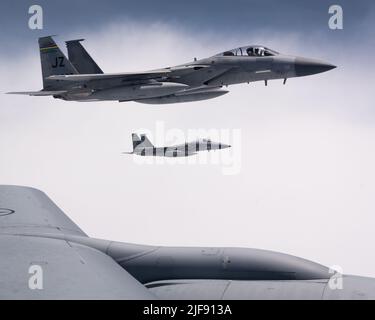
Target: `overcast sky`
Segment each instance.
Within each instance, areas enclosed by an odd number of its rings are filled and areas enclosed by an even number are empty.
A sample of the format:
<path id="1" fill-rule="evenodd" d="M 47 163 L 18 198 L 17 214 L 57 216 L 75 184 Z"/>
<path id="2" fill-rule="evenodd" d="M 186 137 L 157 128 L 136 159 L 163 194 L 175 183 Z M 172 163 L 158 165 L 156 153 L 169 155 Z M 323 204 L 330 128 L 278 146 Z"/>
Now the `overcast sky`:
<path id="1" fill-rule="evenodd" d="M 375 218 L 375 117 L 373 96 L 374 7 L 373 1 L 333 1 L 344 6 L 344 30 L 333 31 L 328 28 L 328 8 L 332 1 L 262 1 L 208 1 L 202 2 L 156 1 L 66 1 L 62 3 L 39 1 L 45 11 L 44 31 L 33 31 L 27 28 L 28 6 L 35 1 L 2 1 L 1 15 L 0 83 L 2 92 L 42 89 L 37 37 L 57 33 L 57 42 L 65 50 L 63 41 L 75 38 L 85 38 L 85 46 L 102 69 L 107 72 L 136 71 L 179 64 L 239 46 L 255 43 L 262 44 L 284 53 L 321 59 L 339 66 L 335 70 L 319 75 L 289 80 L 285 87 L 281 81 L 271 81 L 267 88 L 261 83 L 231 86 L 229 94 L 213 100 L 175 105 L 153 106 L 132 103 L 103 102 L 93 103 L 66 102 L 50 98 L 0 95 L 0 183 L 32 186 L 44 190 L 89 236 L 128 242 L 163 245 L 234 246 L 261 248 L 293 254 L 327 265 L 340 265 L 345 273 L 375 276 L 374 238 Z M 121 152 L 131 150 L 131 133 L 142 128 L 155 131 L 157 121 L 163 121 L 166 129 L 180 129 L 184 132 L 194 129 L 241 130 L 241 143 L 232 152 L 240 155 L 241 171 L 236 175 L 222 175 L 222 165 L 212 164 L 190 165 L 184 164 L 140 165 Z"/>

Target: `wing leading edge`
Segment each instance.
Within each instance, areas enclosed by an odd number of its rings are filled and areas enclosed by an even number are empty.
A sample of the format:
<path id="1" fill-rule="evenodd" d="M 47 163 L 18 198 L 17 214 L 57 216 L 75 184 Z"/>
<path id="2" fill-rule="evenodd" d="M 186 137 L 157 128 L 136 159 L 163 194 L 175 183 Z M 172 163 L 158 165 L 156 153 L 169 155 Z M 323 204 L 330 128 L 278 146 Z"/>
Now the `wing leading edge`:
<path id="1" fill-rule="evenodd" d="M 49 91 L 42 90 L 40 91 L 34 91 L 16 92 L 7 92 L 7 94 L 23 95 L 36 96 L 50 96 L 63 94 L 68 92 L 67 90 Z"/>
<path id="2" fill-rule="evenodd" d="M 86 236 L 86 234 L 51 201 L 44 193 L 36 189 L 25 187 L 0 185 L 0 233 L 15 234 L 28 232 L 40 235 L 47 233 L 69 234 L 73 235 Z"/>
<path id="3" fill-rule="evenodd" d="M 152 299 L 156 297 L 111 258 L 103 252 L 83 244 L 78 244 L 68 240 L 68 235 L 87 237 L 83 231 L 58 208 L 45 194 L 38 190 L 30 188 L 14 186 L 0 186 L 0 299 Z"/>

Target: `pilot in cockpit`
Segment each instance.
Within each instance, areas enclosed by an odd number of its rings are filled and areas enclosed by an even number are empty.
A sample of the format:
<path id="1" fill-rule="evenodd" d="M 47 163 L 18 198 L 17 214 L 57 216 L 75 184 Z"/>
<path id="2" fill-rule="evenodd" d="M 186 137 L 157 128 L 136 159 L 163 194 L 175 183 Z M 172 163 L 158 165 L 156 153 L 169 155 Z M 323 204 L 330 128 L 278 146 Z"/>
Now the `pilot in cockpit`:
<path id="1" fill-rule="evenodd" d="M 249 57 L 250 56 L 255 56 L 254 48 L 253 47 L 249 47 L 246 51 Z"/>
<path id="2" fill-rule="evenodd" d="M 246 51 L 249 57 L 250 56 L 261 57 L 265 55 L 265 49 L 262 47 L 249 47 Z"/>
<path id="3" fill-rule="evenodd" d="M 225 56 L 241 56 L 260 57 L 273 56 L 279 53 L 277 53 L 277 52 L 261 46 L 252 46 L 248 47 L 245 47 L 234 49 L 230 51 L 223 52 L 222 55 Z"/>

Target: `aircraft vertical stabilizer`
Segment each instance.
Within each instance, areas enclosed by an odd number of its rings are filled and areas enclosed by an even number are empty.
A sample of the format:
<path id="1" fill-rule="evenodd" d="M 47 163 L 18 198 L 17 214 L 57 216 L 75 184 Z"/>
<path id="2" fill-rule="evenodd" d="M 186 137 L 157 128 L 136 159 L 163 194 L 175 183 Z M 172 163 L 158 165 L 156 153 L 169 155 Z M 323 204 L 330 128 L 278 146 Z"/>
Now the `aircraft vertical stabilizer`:
<path id="1" fill-rule="evenodd" d="M 66 44 L 68 52 L 68 57 L 70 61 L 79 73 L 84 74 L 103 74 L 102 70 L 92 58 L 80 42 L 85 39 L 78 39 L 74 40 L 66 41 Z"/>
<path id="2" fill-rule="evenodd" d="M 56 82 L 46 79 L 47 78 L 53 75 L 70 75 L 78 73 L 74 66 L 70 62 L 59 48 L 51 36 L 39 38 L 39 44 L 41 61 L 43 81 L 43 85 L 44 89 L 51 89 L 56 88 Z"/>
<path id="3" fill-rule="evenodd" d="M 140 136 L 142 145 L 145 147 L 154 147 L 154 146 L 150 141 L 145 134 L 141 134 Z"/>

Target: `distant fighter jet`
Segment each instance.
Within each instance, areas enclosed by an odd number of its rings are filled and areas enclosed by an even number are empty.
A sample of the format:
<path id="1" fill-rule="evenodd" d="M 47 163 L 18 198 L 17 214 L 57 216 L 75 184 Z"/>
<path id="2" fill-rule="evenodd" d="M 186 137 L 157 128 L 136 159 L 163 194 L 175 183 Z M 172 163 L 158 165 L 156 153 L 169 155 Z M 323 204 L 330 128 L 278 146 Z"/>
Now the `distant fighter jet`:
<path id="1" fill-rule="evenodd" d="M 235 84 L 262 81 L 267 85 L 268 80 L 277 79 L 284 79 L 284 85 L 288 78 L 312 75 L 333 69 L 336 66 L 323 62 L 310 59 L 284 55 L 263 46 L 257 45 L 242 47 L 224 52 L 211 57 L 172 67 L 136 73 L 104 73 L 87 52 L 80 43 L 83 39 L 67 41 L 69 61 L 65 56 L 51 37 L 41 37 L 39 41 L 42 68 L 43 84 L 43 90 L 34 92 L 10 92 L 14 94 L 24 94 L 32 96 L 52 96 L 56 98 L 71 101 L 93 101 L 114 100 L 122 102 L 127 101 L 133 101 L 150 104 L 161 104 L 196 101 L 214 98 L 229 93 L 221 87 Z"/>
<path id="2" fill-rule="evenodd" d="M 230 145 L 219 143 L 213 142 L 210 140 L 205 139 L 201 139 L 196 141 L 178 145 L 166 147 L 155 147 L 149 140 L 146 135 L 142 134 L 139 136 L 133 133 L 132 136 L 133 148 L 133 152 L 124 152 L 124 154 L 134 154 L 142 156 L 152 156 L 175 157 L 184 157 L 191 156 L 196 154 L 200 151 L 206 151 L 226 149 L 231 147 Z"/>
<path id="3" fill-rule="evenodd" d="M 320 300 L 343 299 L 375 299 L 375 279 L 340 274 L 322 265 L 297 257 L 276 252 L 256 249 L 208 247 L 167 247 L 147 245 L 140 245 L 90 238 L 71 220 L 42 192 L 31 188 L 15 186 L 0 186 L 0 299 L 164 299 L 190 300 L 239 299 L 313 299 Z"/>

